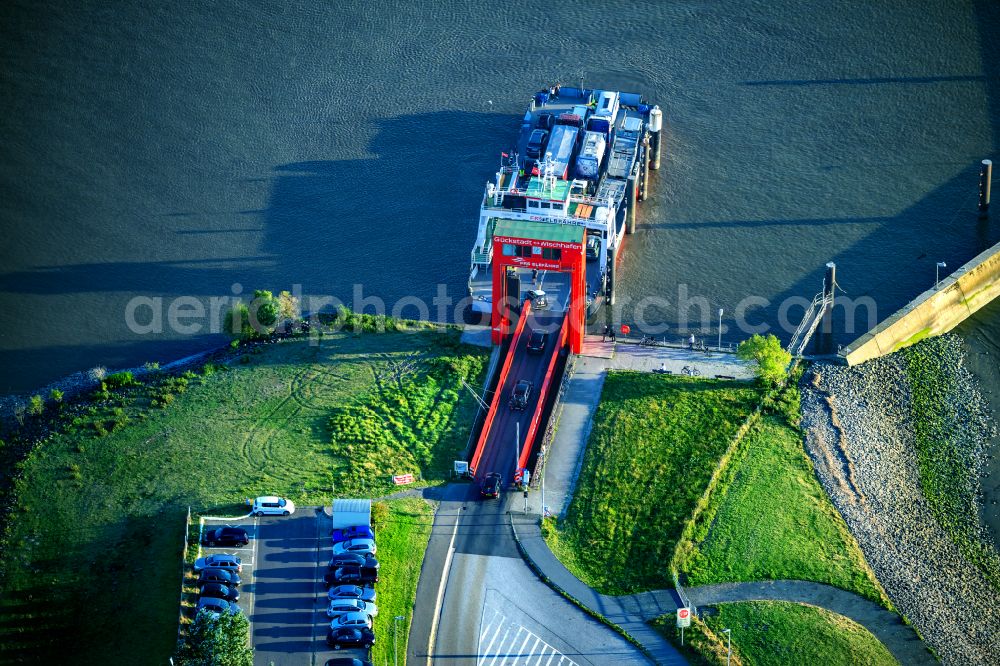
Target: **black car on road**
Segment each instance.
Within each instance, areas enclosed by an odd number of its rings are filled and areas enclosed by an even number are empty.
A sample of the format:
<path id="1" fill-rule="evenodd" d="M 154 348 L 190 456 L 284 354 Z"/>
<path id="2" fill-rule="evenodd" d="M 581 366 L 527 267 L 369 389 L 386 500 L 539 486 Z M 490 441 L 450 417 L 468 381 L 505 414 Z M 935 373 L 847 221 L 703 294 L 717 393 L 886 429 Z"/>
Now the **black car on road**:
<path id="1" fill-rule="evenodd" d="M 548 337 L 549 333 L 539 330 L 532 330 L 527 343 L 527 352 L 535 354 L 541 354 L 544 350 Z"/>
<path id="2" fill-rule="evenodd" d="M 374 633 L 371 629 L 364 627 L 342 627 L 344 628 L 332 629 L 328 632 L 327 639 L 327 645 L 336 650 L 346 647 L 369 647 L 375 644 L 375 637 Z"/>
<path id="3" fill-rule="evenodd" d="M 327 586 L 342 585 L 346 584 L 357 585 L 363 585 L 369 583 L 377 583 L 379 579 L 378 574 L 378 570 L 374 568 L 354 565 L 346 565 L 331 569 L 324 575 L 324 581 Z"/>
<path id="4" fill-rule="evenodd" d="M 519 380 L 513 388 L 509 405 L 511 410 L 524 410 L 528 403 L 533 385 L 529 380 Z"/>
<path id="5" fill-rule="evenodd" d="M 486 498 L 499 498 L 500 490 L 502 486 L 502 475 L 495 472 L 487 475 L 484 480 L 482 485 L 481 492 L 482 496 Z"/>
<path id="6" fill-rule="evenodd" d="M 206 531 L 202 538 L 202 545 L 212 547 L 234 547 L 245 546 L 249 544 L 249 537 L 247 532 L 244 528 L 228 527 L 223 527 Z"/>

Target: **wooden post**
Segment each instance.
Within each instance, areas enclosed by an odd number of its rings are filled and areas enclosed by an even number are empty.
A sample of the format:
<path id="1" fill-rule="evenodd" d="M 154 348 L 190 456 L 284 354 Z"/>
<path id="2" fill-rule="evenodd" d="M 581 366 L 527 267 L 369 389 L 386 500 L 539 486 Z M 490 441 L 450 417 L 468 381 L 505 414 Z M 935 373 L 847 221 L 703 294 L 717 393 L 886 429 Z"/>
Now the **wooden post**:
<path id="1" fill-rule="evenodd" d="M 992 160 L 984 159 L 981 163 L 980 175 L 979 196 L 978 210 L 980 219 L 986 219 L 988 216 L 988 211 L 990 203 L 992 170 Z"/>

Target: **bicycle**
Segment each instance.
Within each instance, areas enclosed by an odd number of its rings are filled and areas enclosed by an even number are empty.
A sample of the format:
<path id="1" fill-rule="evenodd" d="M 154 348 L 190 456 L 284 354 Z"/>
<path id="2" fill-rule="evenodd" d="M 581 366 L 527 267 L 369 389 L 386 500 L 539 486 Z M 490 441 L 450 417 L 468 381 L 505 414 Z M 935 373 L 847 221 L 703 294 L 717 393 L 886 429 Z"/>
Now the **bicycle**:
<path id="1" fill-rule="evenodd" d="M 643 336 L 640 341 L 639 344 L 643 346 L 657 346 L 657 341 L 651 336 Z"/>
<path id="2" fill-rule="evenodd" d="M 690 366 L 684 366 L 681 371 L 684 375 L 695 377 L 701 375 L 700 371 L 696 367 Z"/>

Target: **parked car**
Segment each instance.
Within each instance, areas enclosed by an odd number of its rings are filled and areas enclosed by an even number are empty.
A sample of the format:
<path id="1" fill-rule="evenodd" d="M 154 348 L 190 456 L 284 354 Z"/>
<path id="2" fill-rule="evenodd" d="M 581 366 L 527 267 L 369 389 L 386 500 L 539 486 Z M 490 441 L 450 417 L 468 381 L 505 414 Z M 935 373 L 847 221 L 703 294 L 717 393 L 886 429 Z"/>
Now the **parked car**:
<path id="1" fill-rule="evenodd" d="M 198 585 L 203 585 L 209 583 L 219 583 L 230 587 L 239 586 L 241 583 L 241 577 L 235 572 L 223 569 L 211 568 L 207 568 L 201 571 L 198 581 Z"/>
<path id="2" fill-rule="evenodd" d="M 348 599 L 357 599 L 363 601 L 375 603 L 377 599 L 377 592 L 372 588 L 353 585 L 342 585 L 331 587 L 328 592 L 328 598 L 331 600 L 339 598 Z"/>
<path id="3" fill-rule="evenodd" d="M 240 572 L 242 568 L 241 560 L 238 556 L 221 553 L 219 554 L 214 554 L 199 558 L 195 561 L 194 568 L 195 573 L 208 568 L 223 569 L 235 572 Z"/>
<path id="4" fill-rule="evenodd" d="M 358 538 L 339 542 L 333 545 L 333 553 L 335 556 L 342 553 L 356 553 L 364 555 L 369 554 L 374 554 L 378 551 L 374 539 Z"/>
<path id="5" fill-rule="evenodd" d="M 586 257 L 588 261 L 596 259 L 599 257 L 600 247 L 600 238 L 594 235 L 588 235 L 586 246 Z"/>
<path id="6" fill-rule="evenodd" d="M 204 546 L 215 547 L 233 547 L 246 546 L 249 542 L 249 537 L 247 532 L 244 528 L 230 527 L 222 527 L 208 530 L 203 534 L 202 543 Z"/>
<path id="7" fill-rule="evenodd" d="M 325 666 L 374 666 L 369 661 L 356 658 L 331 658 L 325 662 Z"/>
<path id="8" fill-rule="evenodd" d="M 540 330 L 532 330 L 527 343 L 527 352 L 534 354 L 540 354 L 543 352 L 548 339 L 548 333 Z"/>
<path id="9" fill-rule="evenodd" d="M 481 493 L 483 497 L 490 498 L 499 498 L 500 490 L 502 486 L 502 475 L 494 472 L 487 475 L 482 484 Z"/>
<path id="10" fill-rule="evenodd" d="M 375 535 L 370 525 L 359 525 L 357 526 L 350 526 L 345 528 L 333 530 L 331 539 L 333 543 L 359 538 L 375 539 Z"/>
<path id="11" fill-rule="evenodd" d="M 280 515 L 287 516 L 295 512 L 296 507 L 292 501 L 287 499 L 274 496 L 264 496 L 254 499 L 250 512 L 257 516 L 270 515 Z"/>
<path id="12" fill-rule="evenodd" d="M 200 598 L 196 607 L 196 613 L 204 609 L 208 611 L 217 617 L 222 613 L 236 613 L 240 611 L 239 607 L 235 604 L 219 598 L 207 597 Z"/>
<path id="13" fill-rule="evenodd" d="M 327 610 L 327 616 L 330 618 L 335 618 L 347 613 L 358 612 L 366 614 L 371 617 L 375 617 L 378 613 L 378 609 L 375 604 L 355 599 L 335 599 L 330 601 Z"/>
<path id="14" fill-rule="evenodd" d="M 532 307 L 536 310 L 546 309 L 549 304 L 546 292 L 540 289 L 532 289 L 527 292 L 526 296 L 528 300 L 532 302 Z"/>
<path id="15" fill-rule="evenodd" d="M 328 632 L 327 639 L 328 646 L 336 650 L 346 647 L 369 647 L 375 645 L 375 637 L 374 633 L 371 629 L 364 627 L 341 627 L 343 628 L 332 629 Z"/>
<path id="16" fill-rule="evenodd" d="M 526 407 L 531 394 L 533 383 L 527 380 L 519 380 L 515 385 L 512 391 L 509 407 L 513 410 L 524 410 Z"/>
<path id="17" fill-rule="evenodd" d="M 527 143 L 525 153 L 528 157 L 535 158 L 540 158 L 544 153 L 543 151 L 548 139 L 549 132 L 542 129 L 536 129 L 532 131 Z"/>
<path id="18" fill-rule="evenodd" d="M 329 568 L 334 568 L 342 566 L 358 566 L 378 569 L 380 564 L 377 558 L 373 555 L 369 553 L 365 554 L 359 553 L 341 553 L 333 556 L 328 564 Z"/>
<path id="19" fill-rule="evenodd" d="M 355 565 L 345 565 L 331 569 L 325 574 L 324 581 L 327 586 L 341 585 L 345 584 L 362 585 L 368 583 L 377 583 L 379 579 L 377 569 L 368 567 L 363 567 Z"/>
<path id="20" fill-rule="evenodd" d="M 221 598 L 227 601 L 234 602 L 239 601 L 239 592 L 236 586 L 231 587 L 221 583 L 206 583 L 200 586 L 199 592 L 201 597 Z"/>
<path id="21" fill-rule="evenodd" d="M 371 629 L 373 624 L 372 618 L 367 614 L 359 612 L 350 612 L 339 616 L 331 621 L 330 628 L 335 629 L 346 627 L 363 627 Z"/>

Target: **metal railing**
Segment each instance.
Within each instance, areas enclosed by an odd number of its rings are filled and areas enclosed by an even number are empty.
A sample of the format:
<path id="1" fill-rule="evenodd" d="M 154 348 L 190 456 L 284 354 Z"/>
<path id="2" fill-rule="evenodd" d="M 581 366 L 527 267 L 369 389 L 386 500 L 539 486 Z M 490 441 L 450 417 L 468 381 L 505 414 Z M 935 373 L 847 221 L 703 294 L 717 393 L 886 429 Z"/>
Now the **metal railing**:
<path id="1" fill-rule="evenodd" d="M 803 318 L 792 337 L 787 349 L 793 356 L 800 356 L 802 351 L 807 345 L 827 308 L 833 301 L 833 296 L 820 292 L 814 298 L 807 309 Z"/>

